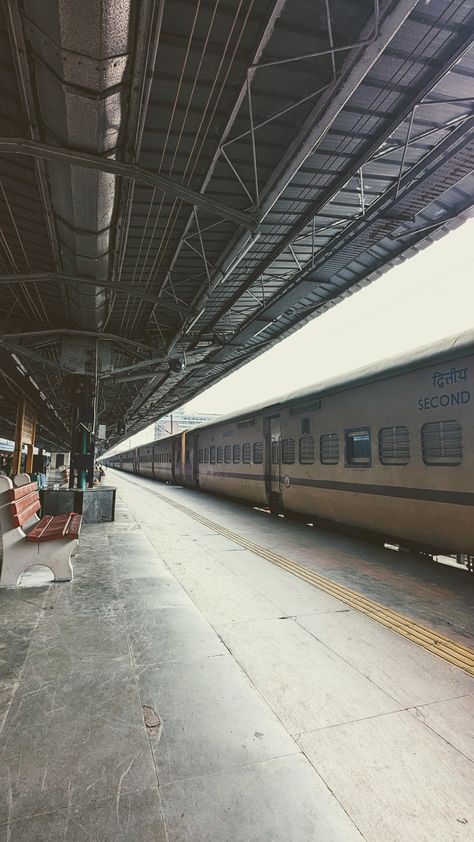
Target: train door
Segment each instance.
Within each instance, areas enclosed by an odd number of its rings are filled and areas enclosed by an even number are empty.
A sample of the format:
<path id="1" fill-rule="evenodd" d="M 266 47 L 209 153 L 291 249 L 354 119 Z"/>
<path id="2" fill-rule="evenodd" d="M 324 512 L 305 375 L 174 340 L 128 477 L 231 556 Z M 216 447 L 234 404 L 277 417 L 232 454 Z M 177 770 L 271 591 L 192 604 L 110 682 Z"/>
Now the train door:
<path id="1" fill-rule="evenodd" d="M 174 484 L 176 481 L 176 467 L 180 465 L 181 457 L 181 451 L 179 439 L 173 439 L 171 443 L 172 450 L 171 453 L 171 479 Z"/>
<path id="2" fill-rule="evenodd" d="M 193 484 L 197 489 L 199 486 L 199 452 L 198 447 L 199 443 L 199 439 L 197 435 L 194 435 L 192 441 L 193 441 L 192 448 L 192 466 Z"/>
<path id="3" fill-rule="evenodd" d="M 282 506 L 281 481 L 281 420 L 279 415 L 265 419 L 266 428 L 265 435 L 265 475 L 267 496 L 271 509 L 280 510 Z"/>
<path id="4" fill-rule="evenodd" d="M 134 473 L 139 474 L 140 472 L 140 449 L 136 448 L 134 451 L 133 467 Z"/>

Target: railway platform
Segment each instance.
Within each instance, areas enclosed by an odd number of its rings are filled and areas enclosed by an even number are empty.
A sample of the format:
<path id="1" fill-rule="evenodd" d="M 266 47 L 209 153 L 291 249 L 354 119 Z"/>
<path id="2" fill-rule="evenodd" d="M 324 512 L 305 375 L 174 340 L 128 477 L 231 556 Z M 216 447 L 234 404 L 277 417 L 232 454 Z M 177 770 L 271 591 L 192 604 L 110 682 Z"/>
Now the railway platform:
<path id="1" fill-rule="evenodd" d="M 474 776 L 474 656 L 473 579 L 466 573 L 393 552 L 197 492 L 109 470 L 108 480 L 117 486 L 116 522 L 84 525 L 72 583 L 50 584 L 37 571 L 26 575 L 25 588 L 0 592 L 0 842 L 100 840 L 104 842 L 323 842 L 445 842 L 471 840 L 474 834 L 472 783 Z"/>

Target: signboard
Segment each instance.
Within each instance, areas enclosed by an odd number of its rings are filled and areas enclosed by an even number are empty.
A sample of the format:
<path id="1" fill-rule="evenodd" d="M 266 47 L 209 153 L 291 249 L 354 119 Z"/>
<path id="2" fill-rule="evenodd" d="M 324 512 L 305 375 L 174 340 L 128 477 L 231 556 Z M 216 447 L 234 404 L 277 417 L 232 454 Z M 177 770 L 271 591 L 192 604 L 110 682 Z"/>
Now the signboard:
<path id="1" fill-rule="evenodd" d="M 23 444 L 34 445 L 36 420 L 36 413 L 35 409 L 32 405 L 25 401 L 24 408 L 21 440 Z"/>
<path id="2" fill-rule="evenodd" d="M 417 400 L 417 407 L 418 411 L 464 405 L 470 402 L 471 398 L 470 385 L 470 374 L 468 368 L 460 368 L 452 367 L 446 371 L 435 370 L 431 376 L 431 383 L 430 394 L 420 396 Z"/>

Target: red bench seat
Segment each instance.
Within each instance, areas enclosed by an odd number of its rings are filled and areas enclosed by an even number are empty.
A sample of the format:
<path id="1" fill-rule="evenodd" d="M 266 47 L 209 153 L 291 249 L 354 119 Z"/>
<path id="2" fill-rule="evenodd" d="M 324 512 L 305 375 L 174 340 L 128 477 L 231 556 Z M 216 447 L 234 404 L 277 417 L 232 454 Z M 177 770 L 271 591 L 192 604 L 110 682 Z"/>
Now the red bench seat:
<path id="1" fill-rule="evenodd" d="M 65 537 L 74 538 L 78 538 L 81 524 L 82 516 L 75 513 L 66 514 L 55 516 L 47 515 L 42 518 L 38 523 L 26 536 L 26 540 L 30 542 L 41 542 L 53 540 L 58 540 Z"/>
<path id="2" fill-rule="evenodd" d="M 70 512 L 71 513 L 56 516 L 46 515 L 27 533 L 26 538 L 27 542 L 42 542 L 52 540 L 58 540 L 62 538 L 78 538 L 82 517 L 78 513 Z M 27 524 L 41 507 L 38 489 L 36 483 L 31 483 L 10 490 L 10 509 L 13 525 L 19 527 Z"/>
<path id="3" fill-rule="evenodd" d="M 69 581 L 72 577 L 71 551 L 76 549 L 82 521 L 82 516 L 74 512 L 54 516 L 46 515 L 39 520 L 37 514 L 41 507 L 37 484 L 29 482 L 15 488 L 9 478 L 0 475 L 0 526 L 1 540 L 0 587 L 12 587 L 16 586 L 22 573 L 32 565 L 43 564 L 52 570 L 55 581 Z"/>

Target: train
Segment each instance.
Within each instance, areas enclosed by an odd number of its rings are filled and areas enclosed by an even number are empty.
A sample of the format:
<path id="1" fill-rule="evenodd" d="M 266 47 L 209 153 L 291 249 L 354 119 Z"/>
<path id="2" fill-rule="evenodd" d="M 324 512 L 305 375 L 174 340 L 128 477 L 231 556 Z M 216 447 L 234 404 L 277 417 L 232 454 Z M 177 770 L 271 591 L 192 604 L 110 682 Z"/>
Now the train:
<path id="1" fill-rule="evenodd" d="M 377 538 L 415 552 L 431 554 L 451 554 L 466 560 L 471 572 L 474 550 L 474 330 L 413 352 L 289 394 L 269 404 L 258 405 L 107 458 L 103 461 L 112 468 L 244 501 L 324 527 L 341 528 Z"/>

